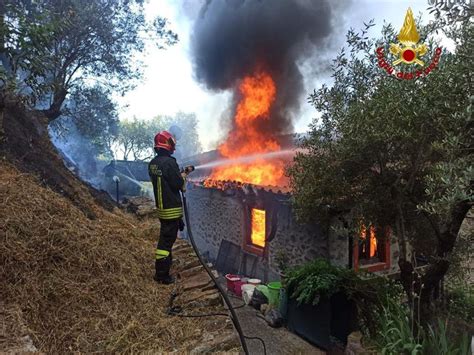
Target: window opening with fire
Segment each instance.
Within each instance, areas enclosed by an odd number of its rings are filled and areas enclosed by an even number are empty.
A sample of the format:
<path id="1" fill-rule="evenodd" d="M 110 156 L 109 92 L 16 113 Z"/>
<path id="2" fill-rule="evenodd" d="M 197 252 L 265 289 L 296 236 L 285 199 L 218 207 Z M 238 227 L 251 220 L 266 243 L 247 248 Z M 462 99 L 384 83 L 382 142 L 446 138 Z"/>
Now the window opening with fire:
<path id="1" fill-rule="evenodd" d="M 255 208 L 251 210 L 251 236 L 250 240 L 253 245 L 263 248 L 265 245 L 265 214 L 266 216 L 265 210 L 255 209 Z"/>
<path id="2" fill-rule="evenodd" d="M 367 267 L 369 271 L 376 271 L 381 268 L 382 269 L 390 267 L 389 252 L 390 247 L 389 242 L 389 237 L 385 231 L 372 225 L 368 227 L 362 224 L 356 245 L 354 247 L 354 260 L 356 269 L 360 267 Z M 372 266 L 378 266 L 375 268 Z"/>
<path id="3" fill-rule="evenodd" d="M 250 222 L 248 231 L 246 235 L 243 240 L 243 249 L 247 252 L 256 255 L 262 256 L 264 251 L 266 234 L 266 211 L 262 209 L 252 208 L 250 210 Z"/>

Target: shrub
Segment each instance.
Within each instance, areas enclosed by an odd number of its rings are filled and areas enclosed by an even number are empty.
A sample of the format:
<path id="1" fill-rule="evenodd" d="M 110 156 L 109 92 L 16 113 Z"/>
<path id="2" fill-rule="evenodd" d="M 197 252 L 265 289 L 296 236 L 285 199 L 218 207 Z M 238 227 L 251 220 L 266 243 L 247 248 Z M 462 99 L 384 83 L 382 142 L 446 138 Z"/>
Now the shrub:
<path id="1" fill-rule="evenodd" d="M 471 324 L 474 323 L 474 287 L 466 288 L 459 287 L 448 291 L 447 294 L 447 308 L 450 314 L 458 317 Z"/>
<path id="2" fill-rule="evenodd" d="M 382 354 L 417 354 L 421 352 L 422 346 L 419 341 L 419 339 L 414 338 L 409 315 L 410 313 L 408 307 L 402 304 L 390 301 L 383 307 L 383 311 L 378 322 L 378 331 L 376 339 L 377 347 L 381 349 Z"/>
<path id="3" fill-rule="evenodd" d="M 404 304 L 399 303 L 392 301 L 387 301 L 387 305 L 383 307 L 383 311 L 377 323 L 378 332 L 375 341 L 377 347 L 382 354 L 419 354 L 442 355 L 467 355 L 469 352 L 469 341 L 466 333 L 461 337 L 453 337 L 448 330 L 448 320 L 444 321 L 440 319 L 433 325 L 428 326 L 427 331 L 421 327 L 413 328 L 414 324 L 411 317 L 409 308 Z"/>
<path id="4" fill-rule="evenodd" d="M 343 281 L 348 277 L 350 270 L 339 268 L 331 265 L 326 261 L 322 259 L 316 259 L 315 261 L 305 264 L 302 266 L 293 268 L 289 270 L 285 278 L 286 286 L 290 293 L 290 297 L 296 299 L 300 304 L 305 303 L 314 305 L 318 304 L 321 297 L 329 297 L 341 290 Z"/>
<path id="5" fill-rule="evenodd" d="M 300 304 L 303 303 L 316 305 L 321 298 L 330 298 L 334 293 L 342 292 L 351 300 L 355 303 L 357 309 L 359 325 L 364 332 L 373 335 L 377 332 L 376 324 L 384 305 L 386 305 L 387 299 L 399 300 L 402 291 L 401 287 L 391 280 L 369 273 L 355 272 L 352 270 L 331 265 L 328 261 L 321 259 L 317 259 L 301 266 L 289 269 L 286 275 L 285 284 L 290 298 L 296 299 Z"/>

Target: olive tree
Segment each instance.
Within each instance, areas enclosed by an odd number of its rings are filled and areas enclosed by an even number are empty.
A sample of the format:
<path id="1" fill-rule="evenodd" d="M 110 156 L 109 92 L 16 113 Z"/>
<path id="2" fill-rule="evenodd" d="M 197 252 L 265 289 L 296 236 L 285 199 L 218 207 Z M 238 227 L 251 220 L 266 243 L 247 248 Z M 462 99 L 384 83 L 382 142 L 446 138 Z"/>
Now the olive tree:
<path id="1" fill-rule="evenodd" d="M 330 219 L 341 210 L 352 217 L 347 221 L 351 233 L 356 233 L 362 222 L 391 227 L 400 247 L 399 263 L 402 283 L 409 297 L 420 297 L 422 318 L 427 319 L 437 285 L 446 273 L 450 264 L 450 255 L 456 243 L 461 224 L 472 205 L 474 173 L 473 162 L 473 122 L 472 118 L 473 98 L 472 94 L 473 42 L 474 35 L 472 27 L 465 23 L 446 34 L 457 44 L 454 52 L 443 51 L 436 69 L 429 74 L 412 80 L 398 79 L 379 68 L 375 49 L 382 47 L 387 54 L 389 42 L 396 42 L 396 33 L 390 25 L 384 26 L 380 39 L 371 39 L 366 35 L 372 22 L 360 33 L 350 30 L 347 36 L 347 49 L 342 51 L 333 62 L 332 68 L 334 83 L 330 86 L 324 85 L 310 95 L 309 100 L 320 114 L 320 118 L 313 121 L 309 135 L 302 143 L 303 151 L 297 155 L 289 172 L 297 214 L 306 221 L 316 217 Z M 416 265 L 409 244 L 415 253 L 422 251 L 427 259 L 428 264 L 421 276 L 413 272 Z M 429 52 L 433 56 L 435 43 L 430 39 L 434 26 L 419 27 L 422 41 L 428 44 Z M 402 70 L 409 70 L 406 65 Z"/>
<path id="2" fill-rule="evenodd" d="M 0 72 L 0 80 L 5 84 L 21 89 L 21 93 L 28 96 L 31 102 L 42 109 L 51 122 L 60 116 L 64 101 L 74 88 L 87 86 L 91 81 L 121 93 L 132 88 L 142 74 L 140 61 L 131 60 L 134 53 L 143 51 L 146 41 L 151 41 L 160 48 L 177 42 L 177 35 L 169 30 L 166 19 L 159 17 L 150 22 L 145 19 L 143 0 L 38 0 L 6 0 L 0 4 L 0 58 L 2 65 Z"/>

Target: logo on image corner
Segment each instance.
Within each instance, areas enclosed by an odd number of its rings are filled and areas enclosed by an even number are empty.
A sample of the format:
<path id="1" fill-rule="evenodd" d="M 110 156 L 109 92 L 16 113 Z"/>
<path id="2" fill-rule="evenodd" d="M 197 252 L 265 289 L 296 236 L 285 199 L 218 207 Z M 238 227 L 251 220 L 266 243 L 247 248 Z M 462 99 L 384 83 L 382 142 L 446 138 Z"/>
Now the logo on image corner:
<path id="1" fill-rule="evenodd" d="M 397 38 L 399 43 L 390 43 L 389 52 L 393 58 L 392 61 L 385 57 L 384 51 L 384 47 L 378 47 L 376 51 L 378 62 L 378 66 L 386 71 L 389 75 L 393 75 L 400 79 L 411 80 L 422 76 L 426 76 L 437 67 L 442 51 L 441 47 L 436 48 L 435 53 L 429 65 L 426 62 L 426 55 L 428 52 L 428 47 L 423 43 L 419 43 L 419 36 L 411 8 L 408 8 L 403 25 Z M 412 68 L 411 71 L 396 70 L 401 64 L 407 64 L 406 68 Z"/>

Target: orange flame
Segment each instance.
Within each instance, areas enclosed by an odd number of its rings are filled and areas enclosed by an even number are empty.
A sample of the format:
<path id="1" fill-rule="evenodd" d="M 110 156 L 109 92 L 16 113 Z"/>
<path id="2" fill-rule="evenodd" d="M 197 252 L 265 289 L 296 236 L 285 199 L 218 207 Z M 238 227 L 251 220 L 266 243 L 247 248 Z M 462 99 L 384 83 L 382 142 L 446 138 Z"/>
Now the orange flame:
<path id="1" fill-rule="evenodd" d="M 370 244 L 370 248 L 369 253 L 370 257 L 374 257 L 377 251 L 377 242 L 375 230 L 374 226 L 370 226 L 369 231 Z M 365 225 L 361 225 L 360 239 L 365 240 L 367 235 L 367 231 Z M 365 252 L 365 242 L 362 247 L 363 248 L 363 252 Z"/>
<path id="2" fill-rule="evenodd" d="M 268 120 L 271 106 L 275 102 L 276 86 L 271 76 L 263 71 L 258 71 L 253 75 L 244 77 L 239 87 L 241 98 L 236 108 L 234 119 L 235 125 L 224 143 L 219 146 L 218 150 L 222 156 L 230 159 L 255 154 L 279 151 L 281 147 L 270 132 L 265 132 L 259 125 L 263 120 Z M 251 163 L 242 163 L 221 167 L 213 170 L 210 178 L 214 180 L 227 180 L 266 185 L 280 185 L 284 177 L 284 161 L 257 159 Z"/>
<path id="3" fill-rule="evenodd" d="M 265 245 L 265 211 L 258 209 L 252 209 L 251 224 L 251 240 L 252 244 L 262 247 L 266 246 Z"/>
<path id="4" fill-rule="evenodd" d="M 372 225 L 370 228 L 370 257 L 374 257 L 377 250 L 377 241 L 375 233 L 375 229 Z"/>

